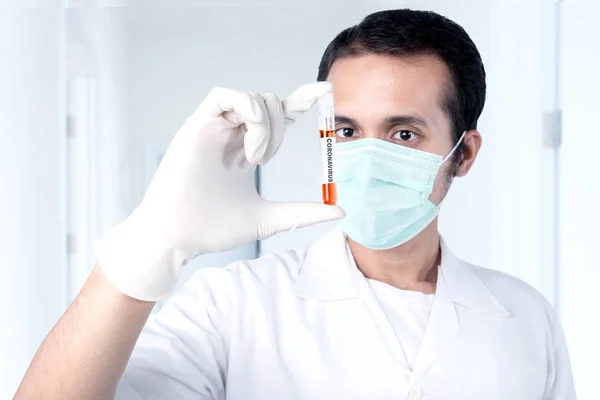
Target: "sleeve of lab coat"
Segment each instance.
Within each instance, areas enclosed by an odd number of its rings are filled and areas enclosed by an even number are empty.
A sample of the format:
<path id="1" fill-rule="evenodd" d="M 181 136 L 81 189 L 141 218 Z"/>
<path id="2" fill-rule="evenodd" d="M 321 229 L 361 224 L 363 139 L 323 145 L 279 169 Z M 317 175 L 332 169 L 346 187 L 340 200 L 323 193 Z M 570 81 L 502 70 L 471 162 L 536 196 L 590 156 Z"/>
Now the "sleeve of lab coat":
<path id="1" fill-rule="evenodd" d="M 231 312 L 231 283 L 227 269 L 211 269 L 199 270 L 187 283 L 183 289 L 164 305 L 160 312 L 150 317 L 135 347 L 124 374 L 117 388 L 115 399 L 119 400 L 184 399 L 224 399 L 225 376 L 229 318 L 227 313 Z"/>
<path id="2" fill-rule="evenodd" d="M 564 334 L 555 312 L 552 310 L 553 318 L 552 331 L 551 333 L 552 339 L 550 351 L 550 362 L 548 368 L 548 377 L 546 389 L 543 400 L 576 400 L 576 396 L 568 351 Z"/>

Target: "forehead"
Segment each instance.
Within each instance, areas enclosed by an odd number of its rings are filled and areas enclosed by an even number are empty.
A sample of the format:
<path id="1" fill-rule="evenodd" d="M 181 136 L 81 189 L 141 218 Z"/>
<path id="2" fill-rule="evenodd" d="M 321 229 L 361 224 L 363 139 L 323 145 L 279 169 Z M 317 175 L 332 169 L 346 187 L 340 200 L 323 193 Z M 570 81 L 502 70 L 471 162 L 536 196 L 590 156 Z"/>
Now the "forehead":
<path id="1" fill-rule="evenodd" d="M 333 84 L 337 113 L 359 118 L 367 115 L 386 117 L 397 114 L 417 114 L 426 119 L 450 121 L 442 107 L 443 101 L 450 85 L 450 73 L 447 66 L 438 58 L 432 55 L 425 55 L 406 57 L 399 57 L 376 55 L 370 55 L 342 58 L 335 61 L 331 69 L 327 80 Z"/>

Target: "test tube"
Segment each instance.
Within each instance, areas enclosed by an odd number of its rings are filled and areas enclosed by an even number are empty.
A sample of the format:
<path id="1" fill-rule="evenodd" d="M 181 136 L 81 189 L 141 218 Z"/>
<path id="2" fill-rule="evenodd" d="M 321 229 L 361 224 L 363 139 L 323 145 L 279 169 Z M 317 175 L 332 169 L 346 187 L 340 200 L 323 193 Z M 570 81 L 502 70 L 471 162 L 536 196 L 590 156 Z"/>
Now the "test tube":
<path id="1" fill-rule="evenodd" d="M 335 144 L 336 140 L 335 133 L 334 111 L 333 94 L 329 93 L 319 98 L 317 102 L 318 108 L 318 118 L 321 146 L 321 152 L 323 171 L 322 196 L 324 204 L 335 205 L 337 200 L 337 192 L 335 176 Z"/>

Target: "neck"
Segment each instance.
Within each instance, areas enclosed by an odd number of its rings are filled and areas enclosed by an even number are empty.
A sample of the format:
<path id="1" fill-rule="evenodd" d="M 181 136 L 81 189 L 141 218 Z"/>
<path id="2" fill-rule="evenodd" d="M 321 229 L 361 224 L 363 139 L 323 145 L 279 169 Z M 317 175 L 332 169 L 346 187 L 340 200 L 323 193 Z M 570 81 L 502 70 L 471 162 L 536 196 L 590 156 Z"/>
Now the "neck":
<path id="1" fill-rule="evenodd" d="M 439 237 L 436 218 L 431 224 L 410 241 L 391 249 L 385 250 L 375 250 L 367 248 L 348 238 L 348 242 L 353 256 L 359 269 L 366 278 L 377 280 L 401 289 L 418 291 L 428 294 L 434 293 L 437 279 L 437 268 L 441 260 Z"/>

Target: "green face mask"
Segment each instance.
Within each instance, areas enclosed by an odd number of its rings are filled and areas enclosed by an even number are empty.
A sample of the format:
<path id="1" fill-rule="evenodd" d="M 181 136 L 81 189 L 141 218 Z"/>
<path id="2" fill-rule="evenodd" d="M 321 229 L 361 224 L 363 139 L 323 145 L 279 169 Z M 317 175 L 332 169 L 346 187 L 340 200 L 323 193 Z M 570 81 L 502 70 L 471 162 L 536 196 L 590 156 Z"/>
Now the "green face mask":
<path id="1" fill-rule="evenodd" d="M 343 208 L 347 215 L 341 222 L 342 228 L 349 237 L 364 246 L 373 249 L 389 249 L 400 245 L 412 239 L 433 221 L 439 212 L 439 207 L 429 201 L 440 166 L 451 156 L 461 142 L 466 132 L 464 132 L 455 146 L 445 158 L 437 155 L 417 150 L 377 139 L 367 138 L 336 144 L 336 167 L 338 198 L 337 204 Z"/>

